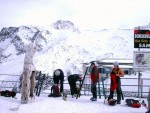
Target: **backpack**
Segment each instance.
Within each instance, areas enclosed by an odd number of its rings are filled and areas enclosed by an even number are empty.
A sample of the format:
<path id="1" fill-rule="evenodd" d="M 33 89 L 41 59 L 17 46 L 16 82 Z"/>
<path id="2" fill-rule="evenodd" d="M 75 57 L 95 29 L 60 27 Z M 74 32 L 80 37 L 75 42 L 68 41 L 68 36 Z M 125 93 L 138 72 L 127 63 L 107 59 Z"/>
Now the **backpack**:
<path id="1" fill-rule="evenodd" d="M 0 91 L 0 95 L 2 96 L 15 98 L 14 97 L 16 96 L 16 92 L 7 90 L 3 91 Z"/>
<path id="2" fill-rule="evenodd" d="M 108 104 L 112 106 L 116 105 L 117 100 L 113 99 L 110 99 L 108 102 Z"/>
<path id="3" fill-rule="evenodd" d="M 57 85 L 53 85 L 51 88 L 51 92 L 49 96 L 48 94 L 48 97 L 60 97 L 61 95 L 59 91 L 59 86 Z"/>
<path id="4" fill-rule="evenodd" d="M 126 104 L 131 107 L 136 108 L 140 108 L 141 106 L 140 102 L 139 101 L 139 100 L 130 99 L 126 99 Z"/>

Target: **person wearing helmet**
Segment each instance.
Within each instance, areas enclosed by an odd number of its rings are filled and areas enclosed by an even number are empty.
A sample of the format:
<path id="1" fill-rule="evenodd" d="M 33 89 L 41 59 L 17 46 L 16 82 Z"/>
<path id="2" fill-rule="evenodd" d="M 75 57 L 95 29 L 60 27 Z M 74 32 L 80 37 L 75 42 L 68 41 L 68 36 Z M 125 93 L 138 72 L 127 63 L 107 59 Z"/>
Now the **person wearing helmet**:
<path id="1" fill-rule="evenodd" d="M 53 74 L 53 80 L 55 85 L 59 85 L 60 83 L 60 93 L 64 92 L 63 91 L 63 87 L 64 77 L 64 71 L 63 73 L 62 69 L 56 69 Z"/>
<path id="2" fill-rule="evenodd" d="M 108 98 L 108 102 L 110 99 L 113 99 L 114 92 L 116 89 L 117 97 L 117 104 L 120 104 L 121 102 L 121 84 L 120 77 L 123 77 L 124 75 L 123 71 L 121 71 L 123 70 L 119 68 L 119 64 L 117 61 L 113 63 L 114 67 L 112 70 L 110 74 L 111 79 L 110 90 L 110 94 Z"/>

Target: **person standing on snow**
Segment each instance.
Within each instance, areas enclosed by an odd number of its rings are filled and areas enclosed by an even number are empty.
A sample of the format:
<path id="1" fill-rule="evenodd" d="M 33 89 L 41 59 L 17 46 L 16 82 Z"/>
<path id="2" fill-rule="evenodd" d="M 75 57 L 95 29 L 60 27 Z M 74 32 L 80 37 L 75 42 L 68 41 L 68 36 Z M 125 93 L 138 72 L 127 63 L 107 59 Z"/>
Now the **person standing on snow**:
<path id="1" fill-rule="evenodd" d="M 116 89 L 117 97 L 117 104 L 120 104 L 121 102 L 121 93 L 122 95 L 121 88 L 121 84 L 120 77 L 123 77 L 124 75 L 123 71 L 121 71 L 123 70 L 119 68 L 119 64 L 116 60 L 116 62 L 114 62 L 113 66 L 114 64 L 114 67 L 111 72 L 110 75 L 111 79 L 110 90 L 110 94 L 108 98 L 108 102 L 110 99 L 113 99 L 114 92 Z"/>
<path id="2" fill-rule="evenodd" d="M 96 66 L 94 62 L 92 62 L 90 67 L 90 71 L 91 85 L 91 92 L 93 96 L 93 97 L 90 98 L 91 101 L 97 101 L 97 84 L 99 80 L 100 75 L 98 67 Z"/>
<path id="3" fill-rule="evenodd" d="M 63 87 L 64 77 L 64 72 L 60 69 L 56 69 L 53 74 L 53 80 L 55 85 L 59 85 L 60 83 L 60 93 L 61 95 L 63 91 Z"/>
<path id="4" fill-rule="evenodd" d="M 33 40 L 32 42 L 28 44 L 25 48 L 26 51 L 24 60 L 23 75 L 22 81 L 21 92 L 21 103 L 24 104 L 28 103 L 29 97 L 33 98 L 34 96 L 35 80 L 36 70 L 33 62 L 33 58 L 36 51 L 36 46 Z"/>
<path id="5" fill-rule="evenodd" d="M 77 87 L 76 83 L 78 80 L 81 84 L 82 76 L 78 74 L 72 74 L 68 76 L 68 80 L 70 87 L 70 89 L 72 97 L 73 99 L 74 94 L 78 94 L 79 93 L 78 89 L 79 90 Z"/>

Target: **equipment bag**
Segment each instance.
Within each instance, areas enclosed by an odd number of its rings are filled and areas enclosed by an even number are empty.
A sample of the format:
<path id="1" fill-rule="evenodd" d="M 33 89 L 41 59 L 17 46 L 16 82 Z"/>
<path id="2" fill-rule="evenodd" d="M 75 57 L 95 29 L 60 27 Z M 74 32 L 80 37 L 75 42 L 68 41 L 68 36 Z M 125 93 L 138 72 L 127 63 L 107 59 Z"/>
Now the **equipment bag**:
<path id="1" fill-rule="evenodd" d="M 51 93 L 47 96 L 50 97 L 60 97 L 61 95 L 59 90 L 59 86 L 57 85 L 53 85 L 51 88 Z"/>
<path id="2" fill-rule="evenodd" d="M 131 107 L 137 108 L 141 107 L 141 105 L 139 101 L 139 100 L 130 99 L 126 99 L 126 104 Z"/>
<path id="3" fill-rule="evenodd" d="M 117 100 L 113 99 L 110 99 L 108 102 L 108 104 L 112 106 L 116 105 Z"/>

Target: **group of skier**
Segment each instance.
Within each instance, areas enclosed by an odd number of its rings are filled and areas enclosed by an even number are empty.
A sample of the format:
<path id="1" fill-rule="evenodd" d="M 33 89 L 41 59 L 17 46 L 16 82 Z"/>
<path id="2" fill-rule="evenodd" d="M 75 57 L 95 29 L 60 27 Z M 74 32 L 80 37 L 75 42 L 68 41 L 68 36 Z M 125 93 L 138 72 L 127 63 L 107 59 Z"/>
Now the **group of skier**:
<path id="1" fill-rule="evenodd" d="M 112 99 L 113 99 L 114 92 L 116 89 L 117 95 L 117 104 L 120 104 L 121 102 L 121 95 L 122 93 L 121 88 L 121 84 L 120 77 L 123 77 L 124 75 L 123 71 L 119 68 L 119 63 L 117 62 L 114 63 L 114 68 L 112 70 L 110 74 L 111 78 L 110 94 L 108 98 L 108 102 L 109 101 Z M 92 98 L 91 96 L 90 100 L 93 101 L 97 101 L 97 83 L 99 82 L 100 76 L 100 72 L 98 68 L 93 61 L 92 63 L 91 61 L 90 70 L 91 87 Z M 70 90 L 72 97 L 77 96 L 75 95 L 80 94 L 80 86 L 81 85 L 77 86 L 76 82 L 79 81 L 80 85 L 83 80 L 82 81 L 82 76 L 79 74 L 73 74 L 69 73 L 71 74 L 67 76 L 69 77 L 67 77 L 70 88 Z M 53 74 L 53 79 L 54 83 L 55 87 L 57 87 L 59 86 L 60 83 L 60 95 L 56 94 L 59 96 L 63 93 L 63 88 L 64 74 L 62 70 L 60 69 L 56 69 Z M 52 95 L 52 91 L 51 89 L 51 94 L 48 96 L 55 96 L 53 95 Z M 53 89 L 54 87 L 54 86 L 52 87 Z M 57 89 L 59 88 L 55 88 Z"/>
<path id="2" fill-rule="evenodd" d="M 64 88 L 63 84 L 64 86 L 64 73 L 62 69 L 56 69 L 53 74 L 53 80 L 54 84 L 51 88 L 51 93 L 47 96 L 52 97 L 58 97 L 63 95 Z M 81 84 L 82 76 L 83 75 L 77 74 L 73 74 L 69 73 L 67 77 L 68 82 L 70 87 L 70 90 L 72 97 L 77 96 L 78 93 L 79 95 L 79 85 L 78 87 L 76 83 L 77 83 L 78 80 Z"/>
<path id="3" fill-rule="evenodd" d="M 121 97 L 123 96 L 122 93 L 121 86 L 121 82 L 120 77 L 123 77 L 124 75 L 124 73 L 120 67 L 119 69 L 119 64 L 117 61 L 113 63 L 114 66 L 111 71 L 110 74 L 111 81 L 110 86 L 110 93 L 107 99 L 108 104 L 110 105 L 121 104 Z M 91 62 L 91 64 L 89 68 L 90 73 L 91 85 L 91 89 L 92 97 L 89 99 L 92 101 L 97 101 L 97 83 L 99 82 L 100 78 L 100 71 L 94 62 Z M 70 90 L 72 97 L 79 95 L 80 95 L 80 90 L 81 82 L 83 82 L 83 79 L 81 75 L 79 74 L 73 74 L 69 73 L 67 79 L 68 79 L 69 87 L 70 85 Z M 61 94 L 63 91 L 63 87 L 64 75 L 62 70 L 60 69 L 58 69 L 54 71 L 53 78 L 55 85 L 55 86 L 59 86 L 59 82 L 60 84 L 60 95 L 58 96 L 61 96 Z M 136 103 L 132 103 L 131 107 L 139 107 L 141 106 L 139 102 L 140 101 L 136 101 Z M 117 97 L 116 101 L 113 97 L 114 97 L 114 91 L 116 91 Z M 78 87 L 76 83 L 76 82 L 79 81 L 80 85 Z M 149 113 L 150 111 L 149 109 L 146 113 Z M 128 101 L 125 102 L 129 102 L 129 99 Z M 57 81 L 61 80 L 60 81 L 60 82 Z M 58 87 L 57 90 L 59 89 Z M 58 90 L 57 92 L 59 92 Z M 132 100 L 131 98 L 130 100 Z"/>
<path id="4" fill-rule="evenodd" d="M 35 68 L 33 64 L 33 57 L 36 51 L 36 48 L 34 40 L 33 39 L 32 43 L 28 44 L 26 48 L 25 61 L 24 59 L 23 77 L 22 83 L 21 98 L 21 103 L 25 104 L 28 103 L 29 97 L 33 98 L 34 96 L 35 78 Z M 123 77 L 124 75 L 124 74 L 121 68 L 119 68 L 119 64 L 118 62 L 114 62 L 114 67 L 110 73 L 111 82 L 110 87 L 110 94 L 107 100 L 110 104 L 113 99 L 114 92 L 116 89 L 117 97 L 117 101 L 116 99 L 117 104 L 120 104 L 121 102 L 121 97 L 122 93 L 121 88 L 121 84 L 120 77 Z M 97 83 L 99 82 L 100 76 L 100 72 L 98 68 L 93 61 L 92 63 L 91 61 L 90 70 L 91 88 L 92 97 L 89 99 L 92 101 L 97 101 Z M 60 69 L 56 69 L 53 74 L 53 78 L 54 84 L 52 88 L 51 89 L 51 93 L 49 96 L 55 96 L 51 94 L 53 93 L 55 92 L 59 95 L 56 96 L 62 96 L 63 91 L 64 89 L 63 85 L 64 79 L 64 72 Z M 80 90 L 81 88 L 79 85 L 77 88 L 76 82 L 79 81 L 80 83 L 83 82 L 82 77 L 80 74 L 71 74 L 71 72 L 68 76 L 68 82 L 70 86 L 70 90 L 72 97 L 73 97 L 80 94 Z M 147 112 L 145 113 L 150 113 L 150 110 Z M 149 98 L 148 102 L 150 100 Z M 150 105 L 147 106 L 150 107 Z M 150 104 L 149 102 L 148 104 Z"/>
<path id="5" fill-rule="evenodd" d="M 114 92 L 116 89 L 117 95 L 117 104 L 120 104 L 121 102 L 121 95 L 122 93 L 121 88 L 121 84 L 120 77 L 123 77 L 124 75 L 124 74 L 121 68 L 119 68 L 119 64 L 118 62 L 114 62 L 114 67 L 111 72 L 110 75 L 111 79 L 110 90 L 110 94 L 108 98 L 108 102 L 112 100 L 113 98 Z M 93 97 L 89 99 L 92 101 L 97 101 L 97 86 L 96 88 L 98 81 L 99 83 L 100 73 L 98 67 L 96 66 L 94 62 L 92 62 L 90 68 L 91 85 L 91 90 Z"/>

